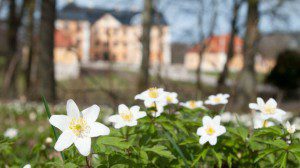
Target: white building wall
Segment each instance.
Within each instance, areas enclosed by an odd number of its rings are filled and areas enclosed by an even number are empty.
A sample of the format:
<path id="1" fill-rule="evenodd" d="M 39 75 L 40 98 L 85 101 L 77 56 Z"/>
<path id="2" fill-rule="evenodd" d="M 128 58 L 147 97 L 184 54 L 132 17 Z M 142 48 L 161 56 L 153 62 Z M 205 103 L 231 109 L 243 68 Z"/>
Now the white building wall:
<path id="1" fill-rule="evenodd" d="M 82 59 L 82 63 L 87 63 L 91 60 L 89 59 L 90 57 L 90 52 L 89 54 L 90 48 L 90 24 L 89 22 L 85 22 L 83 25 L 83 41 L 82 45 L 83 51 Z"/>

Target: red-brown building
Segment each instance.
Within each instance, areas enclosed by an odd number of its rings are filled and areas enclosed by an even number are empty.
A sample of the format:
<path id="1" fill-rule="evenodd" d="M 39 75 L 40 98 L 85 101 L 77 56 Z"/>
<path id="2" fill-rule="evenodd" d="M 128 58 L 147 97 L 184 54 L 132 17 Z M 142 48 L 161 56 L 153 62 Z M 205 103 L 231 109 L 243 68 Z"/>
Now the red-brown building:
<path id="1" fill-rule="evenodd" d="M 204 41 L 208 46 L 206 47 L 203 55 L 202 68 L 205 71 L 220 71 L 222 70 L 227 58 L 227 52 L 230 38 L 229 34 L 224 35 L 214 36 Z M 234 40 L 234 56 L 230 62 L 229 65 L 230 70 L 235 71 L 240 70 L 243 66 L 243 58 L 242 54 L 243 46 L 243 41 L 240 37 L 236 36 Z M 184 61 L 184 65 L 187 69 L 194 70 L 198 67 L 200 58 L 199 57 L 199 53 L 202 48 L 203 42 L 202 44 L 198 44 L 189 49 L 185 56 Z M 274 65 L 274 59 L 270 59 L 264 58 L 258 54 L 256 58 L 256 70 L 260 72 L 268 72 Z"/>

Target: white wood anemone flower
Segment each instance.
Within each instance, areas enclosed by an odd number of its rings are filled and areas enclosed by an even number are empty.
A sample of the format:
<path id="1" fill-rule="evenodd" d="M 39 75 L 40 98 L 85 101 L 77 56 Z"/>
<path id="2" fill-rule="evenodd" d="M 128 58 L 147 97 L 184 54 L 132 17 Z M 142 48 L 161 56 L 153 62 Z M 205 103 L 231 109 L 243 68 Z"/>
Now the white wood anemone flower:
<path id="1" fill-rule="evenodd" d="M 186 102 L 181 102 L 180 105 L 190 109 L 202 108 L 206 108 L 203 106 L 203 101 L 198 100 L 200 101 L 191 100 Z"/>
<path id="2" fill-rule="evenodd" d="M 91 138 L 110 134 L 110 131 L 108 127 L 96 121 L 98 117 L 100 109 L 98 105 L 94 105 L 80 112 L 76 104 L 73 100 L 68 100 L 66 105 L 67 115 L 52 115 L 49 120 L 51 124 L 62 131 L 62 133 L 59 137 L 54 147 L 58 151 L 62 151 L 70 146 L 74 143 L 79 152 L 84 156 L 88 156 L 90 154 L 91 146 Z"/>
<path id="3" fill-rule="evenodd" d="M 148 108 L 152 108 L 147 111 L 154 117 L 158 117 L 162 114 L 164 110 L 164 106 L 165 104 L 160 102 L 156 102 L 148 105 L 147 103 L 146 107 Z"/>
<path id="4" fill-rule="evenodd" d="M 31 165 L 29 164 L 27 164 L 22 167 L 24 168 L 31 168 Z"/>
<path id="5" fill-rule="evenodd" d="M 179 102 L 177 98 L 178 96 L 178 94 L 174 92 L 164 92 L 164 101 L 166 101 L 166 104 L 177 104 Z"/>
<path id="6" fill-rule="evenodd" d="M 277 107 L 277 102 L 272 98 L 271 98 L 265 103 L 263 99 L 259 97 L 257 99 L 257 103 L 251 103 L 249 104 L 249 108 L 255 110 L 260 111 L 261 117 L 263 120 L 272 119 L 274 119 L 280 122 L 282 122 L 283 118 L 286 113 L 286 112 L 278 108 Z"/>
<path id="7" fill-rule="evenodd" d="M 228 98 L 231 96 L 228 94 L 222 94 L 220 93 L 216 95 L 211 95 L 207 98 L 209 99 L 205 101 L 205 104 L 212 105 L 218 105 L 222 104 L 224 105 L 228 103 Z"/>
<path id="8" fill-rule="evenodd" d="M 164 96 L 165 94 L 164 89 L 160 88 L 152 87 L 154 88 L 149 88 L 149 89 L 135 96 L 135 99 L 143 100 L 146 107 L 147 106 L 148 106 L 155 102 L 162 102 L 164 100 Z"/>
<path id="9" fill-rule="evenodd" d="M 254 125 L 254 129 L 257 129 L 267 127 L 274 126 L 275 124 L 274 122 L 263 119 L 259 113 L 256 113 L 254 116 L 253 121 Z"/>
<path id="10" fill-rule="evenodd" d="M 123 104 L 122 104 L 118 106 L 118 113 L 120 114 L 110 116 L 108 119 L 109 121 L 114 123 L 114 127 L 117 129 L 121 128 L 125 126 L 136 126 L 137 124 L 137 120 L 146 116 L 147 115 L 146 112 L 142 111 L 140 111 L 140 107 L 138 106 L 133 106 L 130 108 Z"/>
<path id="11" fill-rule="evenodd" d="M 220 125 L 221 117 L 217 115 L 212 120 L 212 118 L 208 116 L 204 116 L 202 120 L 203 126 L 198 128 L 197 131 L 197 135 L 201 136 L 199 142 L 202 145 L 209 141 L 210 145 L 215 145 L 217 142 L 217 137 L 225 133 L 226 132 L 226 128 L 224 126 Z"/>
<path id="12" fill-rule="evenodd" d="M 287 132 L 291 134 L 295 133 L 296 129 L 296 127 L 294 123 L 292 126 L 288 120 L 286 123 L 286 128 Z"/>
<path id="13" fill-rule="evenodd" d="M 11 139 L 15 138 L 18 134 L 18 130 L 14 128 L 8 128 L 4 133 L 4 137 L 10 138 Z"/>

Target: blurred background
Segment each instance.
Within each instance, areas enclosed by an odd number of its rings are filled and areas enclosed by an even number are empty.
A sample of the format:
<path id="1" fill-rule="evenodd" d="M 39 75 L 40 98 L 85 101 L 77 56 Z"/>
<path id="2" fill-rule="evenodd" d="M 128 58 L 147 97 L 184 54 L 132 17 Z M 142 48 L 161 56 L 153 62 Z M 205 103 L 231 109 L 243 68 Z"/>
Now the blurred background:
<path id="1" fill-rule="evenodd" d="M 231 98 L 228 110 L 236 112 L 248 112 L 248 102 L 254 102 L 258 95 L 264 98 L 275 97 L 283 109 L 293 112 L 297 115 L 300 111 L 300 52 L 300 0 L 108 0 L 0 0 L 0 104 L 6 104 L 17 100 L 23 102 L 41 101 L 41 95 L 45 96 L 48 101 L 54 103 L 64 103 L 70 98 L 83 105 L 96 104 L 105 105 L 115 108 L 119 103 L 134 104 L 134 95 L 150 87 L 162 87 L 169 91 L 177 92 L 181 101 L 192 99 L 204 100 L 209 94 L 224 93 L 229 93 Z"/>

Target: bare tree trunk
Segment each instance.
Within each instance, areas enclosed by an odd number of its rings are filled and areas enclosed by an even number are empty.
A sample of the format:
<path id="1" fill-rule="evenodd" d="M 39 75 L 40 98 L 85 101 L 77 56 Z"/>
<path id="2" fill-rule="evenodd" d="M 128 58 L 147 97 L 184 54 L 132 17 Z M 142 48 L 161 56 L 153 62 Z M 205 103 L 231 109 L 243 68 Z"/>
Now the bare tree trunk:
<path id="1" fill-rule="evenodd" d="M 21 56 L 19 55 L 17 50 L 18 46 L 18 40 L 17 38 L 18 30 L 21 24 L 22 17 L 24 13 L 25 8 L 27 4 L 28 0 L 24 0 L 21 9 L 19 16 L 17 14 L 17 10 L 16 1 L 14 0 L 10 0 L 9 3 L 9 7 L 8 28 L 8 38 L 9 54 L 6 60 L 5 69 L 4 79 L 3 84 L 3 93 L 4 97 L 10 98 L 17 97 L 16 76 L 18 64 L 21 58 Z"/>
<path id="2" fill-rule="evenodd" d="M 158 29 L 159 46 L 158 49 L 158 60 L 157 73 L 156 77 L 157 77 L 158 84 L 163 86 L 166 90 L 167 88 L 167 86 L 162 77 L 161 74 L 163 68 L 164 60 L 164 52 L 163 54 L 164 48 L 164 27 L 161 23 L 161 17 L 158 10 L 159 0 L 157 0 L 155 1 L 156 7 L 155 12 L 155 16 L 158 23 L 157 27 Z"/>
<path id="3" fill-rule="evenodd" d="M 199 60 L 198 65 L 196 71 L 196 83 L 197 95 L 200 94 L 199 98 L 200 97 L 201 97 L 203 90 L 201 79 L 202 69 L 201 69 L 203 61 L 204 54 L 211 41 L 211 38 L 214 32 L 213 33 L 216 23 L 217 13 L 216 9 L 217 3 L 218 2 L 214 0 L 210 3 L 212 3 L 212 7 L 213 13 L 212 19 L 209 30 L 210 30 L 206 38 L 203 29 L 204 29 L 204 25 L 202 15 L 200 16 L 199 20 L 199 24 L 202 28 L 201 32 L 201 36 L 203 41 L 203 44 L 200 44 L 199 55 Z M 203 4 L 204 6 L 203 1 L 200 0 L 202 6 Z M 208 39 L 208 41 L 204 41 L 207 39 Z"/>
<path id="4" fill-rule="evenodd" d="M 39 44 L 40 49 L 39 53 L 40 53 L 39 63 L 38 72 L 38 77 L 39 94 L 44 95 L 47 99 L 48 100 L 53 102 L 56 98 L 56 86 L 54 74 L 54 36 L 56 12 L 56 0 L 42 0 L 41 7 L 42 14 L 41 14 L 40 37 L 40 46 Z"/>
<path id="5" fill-rule="evenodd" d="M 141 70 L 139 78 L 139 91 L 141 91 L 147 89 L 149 85 L 149 78 L 150 58 L 150 36 L 152 24 L 153 7 L 152 0 L 145 0 L 144 3 L 143 19 L 143 23 L 142 27 L 143 27 L 142 44 L 142 55 Z"/>
<path id="6" fill-rule="evenodd" d="M 235 93 L 237 93 L 235 99 L 235 104 L 238 109 L 243 110 L 247 109 L 247 107 L 248 103 L 254 99 L 255 99 L 256 93 L 256 89 L 255 66 L 255 56 L 257 52 L 257 42 L 259 34 L 258 28 L 259 14 L 258 8 L 259 4 L 259 0 L 248 0 L 248 13 L 246 26 L 247 28 L 245 36 L 243 52 L 244 58 L 244 66 L 239 76 L 238 82 L 237 84 Z"/>
<path id="7" fill-rule="evenodd" d="M 218 92 L 220 92 L 225 89 L 226 84 L 226 80 L 228 73 L 228 69 L 229 63 L 233 57 L 234 56 L 235 42 L 235 37 L 237 33 L 237 25 L 236 27 L 238 15 L 238 11 L 240 7 L 241 2 L 236 2 L 239 0 L 234 0 L 234 5 L 232 18 L 231 23 L 231 32 L 228 46 L 227 51 L 227 58 L 225 64 L 223 68 L 223 70 L 220 75 L 218 79 L 218 84 L 217 88 Z"/>
<path id="8" fill-rule="evenodd" d="M 29 50 L 27 64 L 25 75 L 26 90 L 26 94 L 29 99 L 32 95 L 32 91 L 33 91 L 32 87 L 33 83 L 32 78 L 33 73 L 32 72 L 33 63 L 34 51 L 34 47 L 33 47 L 35 42 L 34 41 L 34 22 L 35 24 L 34 18 L 35 4 L 35 0 L 31 0 L 29 6 L 29 16 L 28 14 L 29 22 L 27 32 L 28 32 L 29 42 L 29 47 L 28 45 Z"/>

